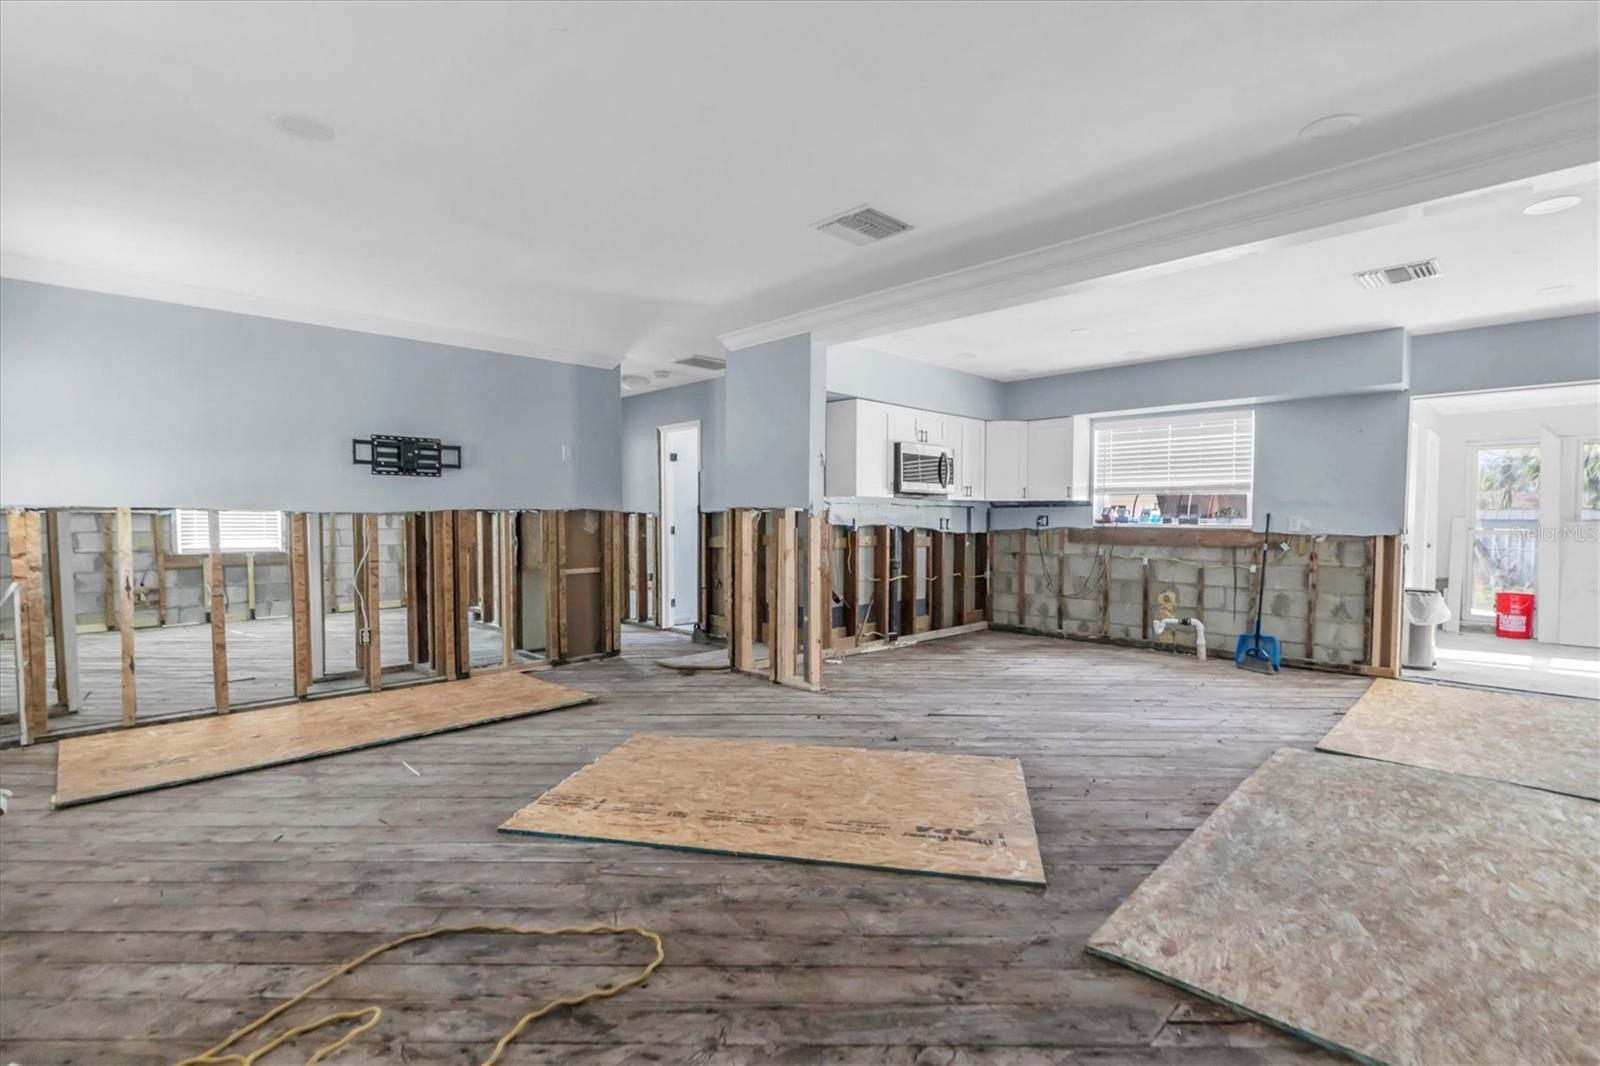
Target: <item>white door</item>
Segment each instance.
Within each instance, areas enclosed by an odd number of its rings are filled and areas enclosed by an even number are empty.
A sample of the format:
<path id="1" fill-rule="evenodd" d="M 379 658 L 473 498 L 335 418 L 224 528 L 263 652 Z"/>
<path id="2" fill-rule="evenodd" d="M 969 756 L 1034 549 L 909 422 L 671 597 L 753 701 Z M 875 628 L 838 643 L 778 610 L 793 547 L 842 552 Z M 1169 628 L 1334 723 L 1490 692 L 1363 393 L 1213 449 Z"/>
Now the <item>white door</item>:
<path id="1" fill-rule="evenodd" d="M 697 620 L 699 583 L 698 562 L 700 448 L 698 423 L 665 428 L 660 432 L 662 497 L 660 518 L 664 544 L 662 574 L 663 616 L 667 626 L 691 624 Z"/>
<path id="2" fill-rule="evenodd" d="M 985 449 L 985 477 L 987 498 L 1001 501 L 1027 499 L 1027 423 L 1019 421 L 991 421 L 986 424 Z"/>

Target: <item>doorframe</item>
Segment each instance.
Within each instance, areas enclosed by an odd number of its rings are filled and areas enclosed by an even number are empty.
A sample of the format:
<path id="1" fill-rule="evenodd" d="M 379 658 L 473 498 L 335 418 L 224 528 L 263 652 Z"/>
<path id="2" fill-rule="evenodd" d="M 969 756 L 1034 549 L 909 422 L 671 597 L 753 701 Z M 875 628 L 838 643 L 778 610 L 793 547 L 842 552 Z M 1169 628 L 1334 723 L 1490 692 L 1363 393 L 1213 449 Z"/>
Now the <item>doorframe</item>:
<path id="1" fill-rule="evenodd" d="M 660 425 L 657 430 L 658 511 L 657 516 L 657 561 L 658 593 L 657 628 L 675 629 L 672 603 L 677 596 L 676 582 L 677 576 L 673 569 L 671 539 L 677 535 L 671 533 L 673 506 L 667 456 L 666 438 L 669 433 L 694 428 L 696 435 L 696 479 L 698 488 L 703 468 L 704 447 L 700 419 Z M 693 535 L 698 539 L 698 521 Z"/>

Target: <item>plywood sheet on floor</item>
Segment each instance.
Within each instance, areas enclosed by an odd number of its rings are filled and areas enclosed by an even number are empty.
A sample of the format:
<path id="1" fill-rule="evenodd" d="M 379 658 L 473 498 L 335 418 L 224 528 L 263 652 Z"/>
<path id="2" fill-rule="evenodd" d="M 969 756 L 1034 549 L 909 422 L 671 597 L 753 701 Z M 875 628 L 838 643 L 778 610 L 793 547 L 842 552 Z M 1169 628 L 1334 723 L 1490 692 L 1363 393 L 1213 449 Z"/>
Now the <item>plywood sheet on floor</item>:
<path id="1" fill-rule="evenodd" d="M 1433 684 L 1378 680 L 1317 746 L 1322 750 L 1482 777 L 1600 800 L 1600 703 L 1570 698 L 1515 694 Z"/>
<path id="2" fill-rule="evenodd" d="M 582 704 L 594 699 L 589 694 L 512 671 L 502 671 L 458 681 L 386 690 L 68 739 L 60 741 L 54 803 L 59 807 L 212 778 Z"/>
<path id="3" fill-rule="evenodd" d="M 500 826 L 504 831 L 1037 884 L 1045 881 L 1021 764 L 1012 758 L 763 743 L 749 741 L 638 734 L 562 782 Z"/>
<path id="4" fill-rule="evenodd" d="M 1390 763 L 1283 750 L 1247 779 L 1090 939 L 1089 949 L 1268 1020 L 1334 1048 L 1389 1063 L 1594 1061 L 1600 964 L 1592 934 L 1600 924 L 1600 806 L 1586 800 Z"/>

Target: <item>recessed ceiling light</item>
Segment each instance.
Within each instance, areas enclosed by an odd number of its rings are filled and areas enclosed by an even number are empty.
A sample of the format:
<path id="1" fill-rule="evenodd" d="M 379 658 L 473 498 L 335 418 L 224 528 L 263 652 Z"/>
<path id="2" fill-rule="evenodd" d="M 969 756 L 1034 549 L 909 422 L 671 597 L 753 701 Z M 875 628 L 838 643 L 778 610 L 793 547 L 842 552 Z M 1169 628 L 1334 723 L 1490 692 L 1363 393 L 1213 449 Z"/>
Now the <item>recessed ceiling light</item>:
<path id="1" fill-rule="evenodd" d="M 653 372 L 656 379 L 666 379 L 671 376 L 669 371 L 663 369 L 659 369 Z"/>
<path id="2" fill-rule="evenodd" d="M 1348 131 L 1361 124 L 1361 116 L 1351 113 L 1338 113 L 1320 118 L 1310 123 L 1300 130 L 1299 139 L 1307 141 L 1321 139 Z"/>
<path id="3" fill-rule="evenodd" d="M 1523 209 L 1523 213 L 1530 216 L 1539 216 L 1552 214 L 1567 210 L 1581 203 L 1582 197 L 1575 195 L 1563 195 L 1538 201 L 1527 206 Z"/>
<path id="4" fill-rule="evenodd" d="M 1138 358 L 1147 356 L 1149 353 L 1144 350 L 1130 350 L 1122 353 L 1124 358 Z"/>
<path id="5" fill-rule="evenodd" d="M 274 126 L 282 132 L 298 139 L 315 142 L 327 142 L 334 138 L 335 132 L 330 126 L 314 118 L 301 114 L 287 113 L 276 116 L 273 120 Z"/>
<path id="6" fill-rule="evenodd" d="M 1541 295 L 1554 295 L 1566 293 L 1572 291 L 1574 287 L 1570 284 L 1560 284 L 1543 287 L 1537 290 L 1537 293 Z"/>
<path id="7" fill-rule="evenodd" d="M 635 374 L 626 374 L 621 377 L 621 384 L 624 389 L 633 389 L 649 384 L 649 379 L 641 375 Z"/>
<path id="8" fill-rule="evenodd" d="M 954 354 L 953 359 L 967 361 L 976 359 L 977 357 L 973 352 L 963 352 Z"/>
<path id="9" fill-rule="evenodd" d="M 1079 336 L 1084 335 L 1090 332 L 1087 328 L 1080 327 L 1076 328 L 1073 328 L 1068 331 L 1070 335 Z"/>

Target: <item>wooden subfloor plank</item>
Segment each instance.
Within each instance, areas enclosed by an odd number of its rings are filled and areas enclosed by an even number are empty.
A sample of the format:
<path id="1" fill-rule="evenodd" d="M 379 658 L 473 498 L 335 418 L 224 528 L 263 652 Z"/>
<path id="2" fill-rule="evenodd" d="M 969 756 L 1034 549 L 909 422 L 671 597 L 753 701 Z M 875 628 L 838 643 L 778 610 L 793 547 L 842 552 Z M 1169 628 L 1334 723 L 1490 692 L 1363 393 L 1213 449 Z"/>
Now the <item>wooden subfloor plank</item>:
<path id="1" fill-rule="evenodd" d="M 601 697 L 577 712 L 516 720 L 50 813 L 57 744 L 0 752 L 0 784 L 15 791 L 0 850 L 0 1061 L 155 1064 L 201 1050 L 323 970 L 399 933 L 448 921 L 625 922 L 661 931 L 669 962 L 650 985 L 570 1012 L 570 1022 L 532 1028 L 507 1062 L 683 1060 L 990 1064 L 1056 1062 L 1263 1063 L 1336 1061 L 1311 1045 L 1211 1011 L 1206 1001 L 1085 954 L 1087 937 L 1277 747 L 1310 748 L 1367 687 L 1363 679 L 1297 672 L 1292 686 L 1193 658 L 986 631 L 830 664 L 827 693 L 805 692 L 726 672 L 682 675 L 655 662 L 702 648 L 680 634 L 624 625 L 624 656 L 542 674 Z M 494 828 L 519 807 L 630 736 L 642 732 L 1019 757 L 1023 763 L 1049 886 L 1043 889 L 602 844 L 509 838 Z M 507 1019 L 554 980 L 585 988 L 590 969 L 636 962 L 637 945 L 575 944 L 542 948 L 489 937 L 427 946 L 327 1001 L 383 1005 L 385 1019 L 333 1062 L 480 1061 Z M 466 982 L 477 984 L 454 1009 L 446 1000 Z M 163 1041 L 137 1036 L 161 1017 Z"/>

